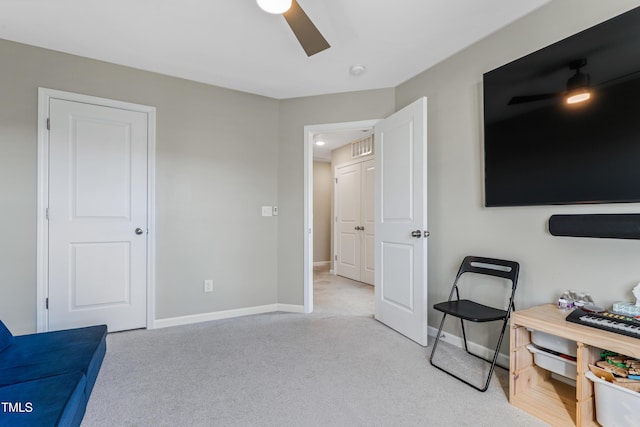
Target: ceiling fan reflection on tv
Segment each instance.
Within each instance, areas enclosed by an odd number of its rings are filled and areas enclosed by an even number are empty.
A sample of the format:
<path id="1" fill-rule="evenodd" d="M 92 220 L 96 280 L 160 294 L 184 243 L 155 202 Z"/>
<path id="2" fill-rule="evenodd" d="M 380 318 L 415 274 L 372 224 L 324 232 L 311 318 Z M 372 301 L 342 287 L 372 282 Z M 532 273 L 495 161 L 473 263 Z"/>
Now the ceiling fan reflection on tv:
<path id="1" fill-rule="evenodd" d="M 330 45 L 298 3 L 296 0 L 256 0 L 259 7 L 268 13 L 277 14 L 282 14 L 291 29 L 301 45 L 305 52 L 309 57 L 329 48 Z"/>
<path id="2" fill-rule="evenodd" d="M 571 61 L 568 65 L 569 69 L 575 70 L 575 74 L 567 80 L 566 90 L 557 92 L 517 96 L 512 97 L 507 105 L 514 105 L 540 101 L 550 99 L 561 99 L 568 104 L 578 104 L 587 101 L 591 98 L 592 87 L 591 86 L 590 75 L 580 70 L 587 65 L 586 57 Z"/>

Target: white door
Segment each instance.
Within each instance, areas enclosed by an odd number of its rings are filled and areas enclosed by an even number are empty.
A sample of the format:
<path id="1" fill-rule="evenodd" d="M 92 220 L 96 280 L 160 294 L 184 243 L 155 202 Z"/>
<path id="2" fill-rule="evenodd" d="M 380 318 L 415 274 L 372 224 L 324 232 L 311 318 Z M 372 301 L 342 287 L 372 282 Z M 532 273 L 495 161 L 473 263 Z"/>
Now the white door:
<path id="1" fill-rule="evenodd" d="M 337 238 L 336 253 L 337 257 L 336 266 L 336 274 L 369 284 L 374 285 L 375 259 L 375 232 L 374 209 L 375 181 L 375 160 L 370 160 L 337 168 L 335 189 L 336 197 L 336 208 Z"/>
<path id="2" fill-rule="evenodd" d="M 422 98 L 376 125 L 376 225 L 375 318 L 423 346 L 427 346 L 427 232 L 427 186 L 426 163 L 427 157 L 426 134 L 426 98 Z"/>
<path id="3" fill-rule="evenodd" d="M 361 194 L 361 206 L 362 210 L 361 215 L 362 221 L 361 240 L 362 244 L 361 249 L 361 282 L 373 285 L 375 281 L 375 160 L 373 159 L 362 163 L 361 173 L 362 177 Z"/>
<path id="4" fill-rule="evenodd" d="M 361 236 L 360 228 L 361 224 L 361 202 L 360 198 L 361 176 L 361 166 L 360 163 L 337 168 L 336 173 L 336 209 L 337 247 L 336 273 L 341 276 L 360 281 L 361 251 L 361 246 L 360 242 Z"/>
<path id="5" fill-rule="evenodd" d="M 147 114 L 140 112 L 52 98 L 49 105 L 50 130 L 49 135 L 49 182 L 48 321 L 50 331 L 96 324 L 107 324 L 109 331 L 146 327 L 147 245 L 147 145 L 148 141 Z"/>

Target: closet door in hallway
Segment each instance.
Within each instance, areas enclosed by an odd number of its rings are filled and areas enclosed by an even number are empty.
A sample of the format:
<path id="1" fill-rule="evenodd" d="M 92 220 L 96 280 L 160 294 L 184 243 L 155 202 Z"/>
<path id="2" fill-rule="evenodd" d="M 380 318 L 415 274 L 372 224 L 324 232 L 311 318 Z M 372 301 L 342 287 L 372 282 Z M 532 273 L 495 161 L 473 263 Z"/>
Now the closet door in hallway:
<path id="1" fill-rule="evenodd" d="M 373 285 L 375 276 L 374 266 L 375 262 L 374 205 L 375 173 L 375 160 L 371 159 L 363 162 L 336 167 L 335 202 L 336 234 L 335 249 L 336 273 L 341 276 Z"/>

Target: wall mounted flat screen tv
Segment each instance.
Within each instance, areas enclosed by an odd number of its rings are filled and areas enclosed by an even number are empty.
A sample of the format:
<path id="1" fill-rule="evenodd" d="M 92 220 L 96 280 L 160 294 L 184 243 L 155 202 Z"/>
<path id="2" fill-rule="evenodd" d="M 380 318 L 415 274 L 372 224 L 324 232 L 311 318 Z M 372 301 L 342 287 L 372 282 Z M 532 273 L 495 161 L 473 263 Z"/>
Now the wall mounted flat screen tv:
<path id="1" fill-rule="evenodd" d="M 616 17 L 484 74 L 483 78 L 485 198 L 485 206 L 508 206 L 640 202 L 640 7 Z M 588 94 L 589 100 L 567 105 L 567 97 L 575 93 Z"/>

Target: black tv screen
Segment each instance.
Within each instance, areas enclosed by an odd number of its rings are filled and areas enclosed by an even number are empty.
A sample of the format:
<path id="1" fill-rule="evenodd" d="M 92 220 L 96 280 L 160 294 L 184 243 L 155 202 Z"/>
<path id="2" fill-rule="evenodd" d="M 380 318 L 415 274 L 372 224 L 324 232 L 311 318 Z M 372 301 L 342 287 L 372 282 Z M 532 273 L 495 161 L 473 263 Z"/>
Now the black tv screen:
<path id="1" fill-rule="evenodd" d="M 640 202 L 640 7 L 628 12 L 484 74 L 483 79 L 484 104 L 485 206 L 512 206 L 599 203 Z M 575 88 L 591 93 L 587 101 L 571 105 L 565 103 L 570 91 Z"/>

